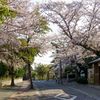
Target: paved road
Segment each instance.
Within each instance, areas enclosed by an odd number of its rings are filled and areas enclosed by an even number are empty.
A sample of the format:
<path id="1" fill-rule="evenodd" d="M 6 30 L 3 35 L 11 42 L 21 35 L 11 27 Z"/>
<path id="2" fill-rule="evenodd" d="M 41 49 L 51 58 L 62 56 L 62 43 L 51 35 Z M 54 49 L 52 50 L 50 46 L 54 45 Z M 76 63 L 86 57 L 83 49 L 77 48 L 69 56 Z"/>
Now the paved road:
<path id="1" fill-rule="evenodd" d="M 37 88 L 37 92 L 38 98 L 40 100 L 100 100 L 100 89 L 94 88 L 95 87 L 90 87 L 87 85 L 79 85 L 70 83 L 69 82 L 67 86 L 55 83 L 55 81 L 34 81 L 34 85 L 35 84 Z M 92 88 L 92 92 L 91 90 Z M 96 92 L 97 90 L 97 94 Z M 93 91 L 93 95 L 92 93 Z"/>

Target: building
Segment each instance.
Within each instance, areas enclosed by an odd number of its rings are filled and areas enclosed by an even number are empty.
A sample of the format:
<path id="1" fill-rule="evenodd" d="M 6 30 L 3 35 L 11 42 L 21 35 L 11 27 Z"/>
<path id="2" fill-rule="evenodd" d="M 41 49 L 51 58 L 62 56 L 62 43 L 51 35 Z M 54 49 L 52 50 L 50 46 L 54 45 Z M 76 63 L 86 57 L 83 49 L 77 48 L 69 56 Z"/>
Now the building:
<path id="1" fill-rule="evenodd" d="M 100 85 L 100 58 L 97 59 L 90 62 L 88 63 L 91 64 L 92 64 L 92 68 L 94 69 L 94 84 L 96 85 Z"/>

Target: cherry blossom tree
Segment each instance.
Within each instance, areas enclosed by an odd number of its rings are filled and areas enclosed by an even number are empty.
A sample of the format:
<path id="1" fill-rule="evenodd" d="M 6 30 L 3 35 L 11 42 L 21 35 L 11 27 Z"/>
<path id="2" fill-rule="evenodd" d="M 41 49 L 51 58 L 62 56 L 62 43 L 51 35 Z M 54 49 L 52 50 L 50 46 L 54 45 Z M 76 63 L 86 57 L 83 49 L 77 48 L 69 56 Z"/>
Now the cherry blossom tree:
<path id="1" fill-rule="evenodd" d="M 74 45 L 78 45 L 76 46 L 81 47 L 85 49 L 86 50 L 88 50 L 95 54 L 95 55 L 100 56 L 100 45 L 99 41 L 100 37 L 99 31 L 100 33 L 100 16 L 99 18 L 100 11 L 99 6 L 100 8 L 100 1 L 98 0 L 91 0 L 93 1 L 87 0 L 88 1 L 82 0 L 82 2 L 74 2 L 70 3 L 62 2 L 50 2 L 46 4 L 43 5 L 42 8 L 43 13 L 45 13 L 45 15 L 48 19 L 51 22 L 59 26 L 59 31 L 61 34 L 65 34 L 69 39 L 72 43 Z"/>
<path id="2" fill-rule="evenodd" d="M 47 20 L 46 19 L 39 11 L 39 6 L 37 5 L 35 5 L 26 0 L 8 0 L 7 4 L 9 8 L 10 8 L 17 11 L 18 13 L 13 20 L 12 18 L 10 19 L 9 17 L 9 20 L 5 21 L 5 24 L 0 27 L 1 32 L 0 35 L 1 36 L 0 41 L 1 42 L 0 47 L 0 54 L 1 52 L 3 59 L 5 54 L 6 56 L 11 55 L 12 59 L 12 60 L 10 60 L 13 67 L 13 59 L 16 57 L 16 53 L 21 54 L 21 51 L 25 51 L 24 52 L 21 56 L 21 58 L 23 58 L 27 57 L 26 58 L 28 62 L 28 66 L 30 75 L 30 81 L 31 87 L 29 88 L 33 88 L 32 80 L 31 75 L 31 71 L 30 66 L 31 68 L 31 63 L 34 59 L 34 55 L 33 58 L 33 60 L 30 59 L 30 56 L 32 59 L 32 55 L 30 52 L 31 48 L 32 50 L 33 51 L 38 48 L 38 50 L 40 53 L 44 53 L 48 50 L 47 47 L 50 48 L 49 41 L 50 39 L 48 37 L 41 35 L 46 33 L 51 29 L 48 26 Z M 20 41 L 20 39 L 24 39 L 26 41 L 26 45 L 22 46 L 22 41 Z M 25 59 L 24 59 L 24 63 L 25 61 Z M 27 54 L 24 54 L 25 53 Z M 18 59 L 18 56 L 17 57 Z"/>
<path id="3" fill-rule="evenodd" d="M 84 70 L 85 74 L 85 77 L 87 77 L 87 66 L 84 61 L 84 60 L 82 59 L 87 58 L 94 56 L 92 57 L 96 56 L 91 52 L 83 48 L 76 45 L 72 45 L 74 44 L 70 41 L 69 40 L 67 36 L 66 38 L 66 35 L 61 36 L 61 34 L 59 34 L 59 35 L 55 37 L 56 38 L 52 41 L 52 45 L 56 47 L 56 52 L 52 54 L 54 55 L 51 56 L 55 57 L 53 64 L 54 62 L 54 64 L 59 66 L 61 70 L 63 67 L 63 69 L 68 66 L 70 65 L 74 70 L 75 68 L 75 70 L 78 76 L 79 74 L 80 76 L 79 72 L 80 74 L 81 70 Z M 82 69 L 78 71 L 78 68 Z"/>

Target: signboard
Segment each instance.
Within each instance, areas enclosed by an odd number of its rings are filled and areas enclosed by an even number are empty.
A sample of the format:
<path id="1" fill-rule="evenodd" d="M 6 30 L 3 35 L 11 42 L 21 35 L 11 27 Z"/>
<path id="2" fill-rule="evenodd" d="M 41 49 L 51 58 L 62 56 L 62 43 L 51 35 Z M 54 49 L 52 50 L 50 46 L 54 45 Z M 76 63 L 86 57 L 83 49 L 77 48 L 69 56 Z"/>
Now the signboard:
<path id="1" fill-rule="evenodd" d="M 88 83 L 90 84 L 94 84 L 94 69 L 88 69 Z"/>

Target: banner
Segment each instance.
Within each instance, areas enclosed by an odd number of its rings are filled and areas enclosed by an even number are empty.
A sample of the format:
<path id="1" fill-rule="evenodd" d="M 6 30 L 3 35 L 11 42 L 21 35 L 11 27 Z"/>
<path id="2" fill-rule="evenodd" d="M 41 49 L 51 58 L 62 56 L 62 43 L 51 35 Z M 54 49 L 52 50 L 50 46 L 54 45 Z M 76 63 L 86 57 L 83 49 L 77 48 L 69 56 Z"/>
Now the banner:
<path id="1" fill-rule="evenodd" d="M 94 84 L 94 69 L 88 69 L 88 83 L 90 84 Z"/>

